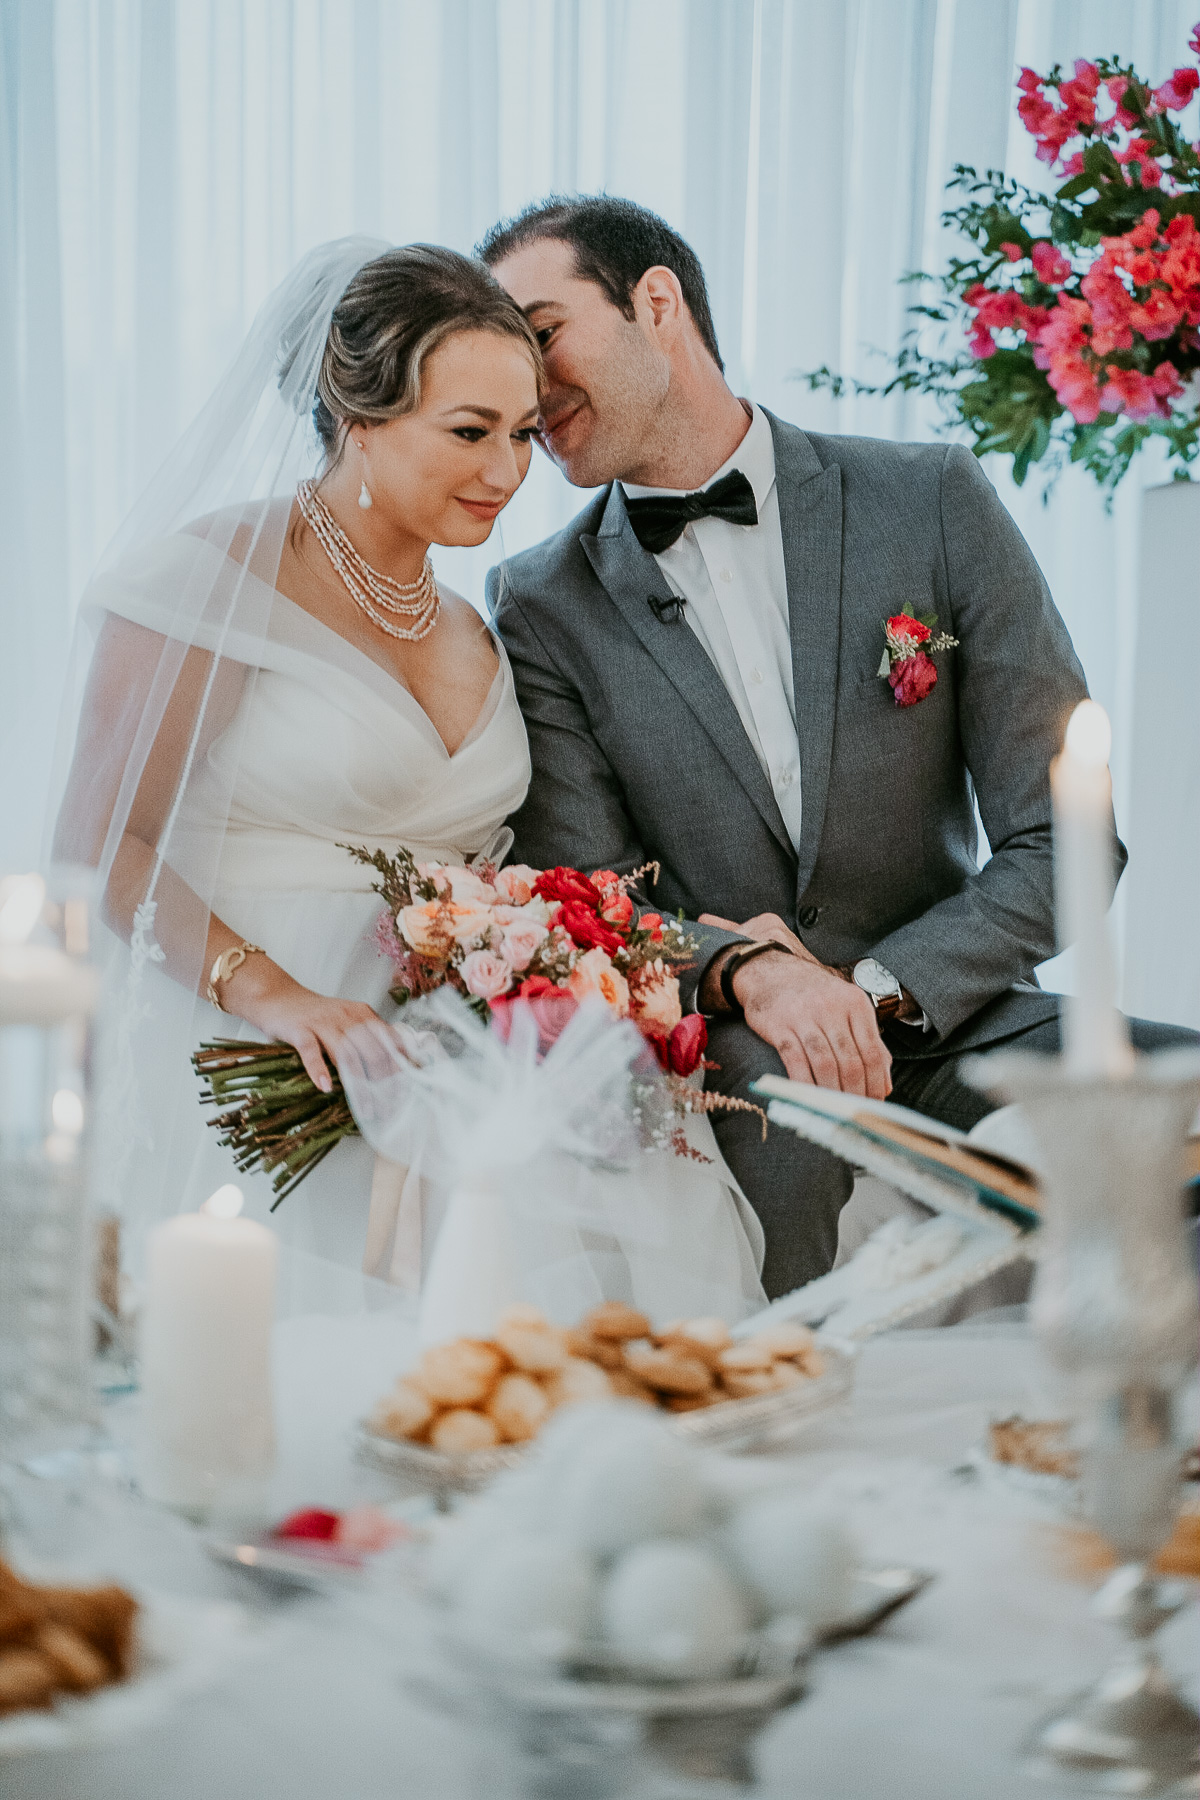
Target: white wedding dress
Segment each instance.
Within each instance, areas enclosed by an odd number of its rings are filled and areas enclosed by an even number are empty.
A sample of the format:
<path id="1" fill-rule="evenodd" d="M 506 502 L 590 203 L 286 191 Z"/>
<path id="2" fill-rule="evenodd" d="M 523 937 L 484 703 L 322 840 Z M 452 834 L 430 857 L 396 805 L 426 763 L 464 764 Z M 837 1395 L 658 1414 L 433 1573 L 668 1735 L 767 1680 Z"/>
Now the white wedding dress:
<path id="1" fill-rule="evenodd" d="M 191 640 L 242 670 L 242 688 L 219 731 L 196 758 L 178 799 L 165 860 L 237 934 L 260 946 L 289 974 L 317 992 L 368 1002 L 387 1019 L 397 1011 L 387 996 L 393 968 L 373 940 L 383 903 L 370 887 L 372 874 L 339 845 L 411 850 L 418 860 L 468 861 L 481 854 L 501 855 L 512 838 L 502 824 L 526 794 L 530 771 L 526 736 L 503 646 L 495 679 L 474 726 L 452 756 L 415 697 L 363 652 L 200 538 L 179 532 L 145 545 L 98 581 L 91 603 L 169 638 L 173 598 L 192 581 L 236 590 L 235 604 L 211 642 L 193 626 Z M 294 1247 L 401 1286 L 416 1287 L 431 1246 L 430 1196 L 418 1170 L 381 1170 L 364 1140 L 343 1141 L 270 1217 L 273 1227 Z M 192 1209 L 237 1173 L 198 1104 L 199 1085 L 178 1043 L 216 1038 L 257 1034 L 151 970 L 154 1009 L 162 1028 L 140 1042 L 140 1080 L 153 1130 L 169 1137 L 170 1208 Z M 692 1115 L 686 1131 L 707 1164 L 662 1154 L 658 1184 L 682 1265 L 713 1258 L 745 1309 L 761 1300 L 762 1234 L 757 1220 L 721 1159 L 707 1117 Z M 268 1217 L 273 1193 L 265 1176 L 240 1177 L 250 1215 Z"/>

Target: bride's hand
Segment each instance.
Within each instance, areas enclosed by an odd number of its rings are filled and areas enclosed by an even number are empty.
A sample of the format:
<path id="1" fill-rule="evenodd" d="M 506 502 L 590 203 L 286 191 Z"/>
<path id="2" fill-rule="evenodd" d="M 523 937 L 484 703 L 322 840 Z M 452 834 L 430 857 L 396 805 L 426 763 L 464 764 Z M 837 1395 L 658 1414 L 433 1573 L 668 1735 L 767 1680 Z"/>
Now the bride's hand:
<path id="1" fill-rule="evenodd" d="M 333 1088 L 325 1057 L 337 1068 L 351 1032 L 365 1024 L 378 1023 L 378 1015 L 365 1003 L 323 996 L 302 986 L 266 957 L 251 957 L 223 984 L 221 997 L 227 1010 L 240 1016 L 268 1038 L 289 1044 L 299 1053 L 305 1069 L 320 1091 L 327 1093 Z"/>

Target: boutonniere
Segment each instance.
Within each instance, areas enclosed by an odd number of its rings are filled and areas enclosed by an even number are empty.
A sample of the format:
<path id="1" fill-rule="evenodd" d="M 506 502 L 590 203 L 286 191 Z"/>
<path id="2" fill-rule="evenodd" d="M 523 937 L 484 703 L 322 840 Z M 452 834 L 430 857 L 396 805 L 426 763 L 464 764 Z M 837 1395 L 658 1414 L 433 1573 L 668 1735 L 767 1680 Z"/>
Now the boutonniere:
<path id="1" fill-rule="evenodd" d="M 945 632 L 935 634 L 937 613 L 916 617 L 911 603 L 906 602 L 900 612 L 885 620 L 885 646 L 878 673 L 878 677 L 886 677 L 893 690 L 896 704 L 905 707 L 914 705 L 927 697 L 939 678 L 932 658 L 935 653 L 957 646 L 959 640 Z"/>

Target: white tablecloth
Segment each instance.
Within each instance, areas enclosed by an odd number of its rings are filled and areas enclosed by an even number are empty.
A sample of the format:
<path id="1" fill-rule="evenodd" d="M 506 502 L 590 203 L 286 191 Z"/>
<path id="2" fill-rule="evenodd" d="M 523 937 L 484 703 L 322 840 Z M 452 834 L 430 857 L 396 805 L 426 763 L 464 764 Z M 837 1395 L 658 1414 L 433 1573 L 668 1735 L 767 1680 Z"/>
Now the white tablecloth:
<path id="1" fill-rule="evenodd" d="M 1023 1332 L 963 1329 L 897 1333 L 866 1346 L 849 1411 L 814 1429 L 791 1466 L 798 1481 L 836 1493 L 859 1527 L 871 1561 L 915 1564 L 939 1571 L 936 1584 L 874 1635 L 821 1655 L 808 1696 L 772 1723 L 757 1744 L 757 1796 L 774 1800 L 1044 1800 L 1055 1791 L 1024 1768 L 1017 1747 L 1051 1696 L 1080 1687 L 1112 1655 L 1113 1635 L 1088 1613 L 1088 1590 L 1062 1574 L 1048 1548 L 1054 1525 L 1043 1504 L 993 1477 L 971 1480 L 952 1473 L 982 1437 L 988 1417 L 1014 1410 L 1044 1416 L 1055 1407 L 1053 1388 Z M 496 1738 L 420 1702 L 402 1683 L 404 1653 L 391 1619 L 352 1596 L 303 1600 L 264 1618 L 255 1650 L 232 1664 L 226 1679 L 148 1732 L 115 1748 L 0 1762 L 3 1800 L 444 1800 L 526 1794 Z M 390 1320 L 292 1320 L 280 1328 L 281 1504 L 339 1504 L 389 1493 L 385 1478 L 355 1467 L 347 1453 L 347 1427 L 404 1359 L 403 1329 Z M 104 1520 L 88 1519 L 93 1553 L 117 1576 L 188 1594 L 243 1594 L 238 1582 L 209 1563 L 189 1529 L 160 1513 L 132 1515 L 115 1498 Z M 1166 1662 L 1194 1686 L 1200 1665 L 1196 1607 L 1160 1634 Z M 645 1787 L 645 1794 L 733 1793 L 675 1780 Z"/>

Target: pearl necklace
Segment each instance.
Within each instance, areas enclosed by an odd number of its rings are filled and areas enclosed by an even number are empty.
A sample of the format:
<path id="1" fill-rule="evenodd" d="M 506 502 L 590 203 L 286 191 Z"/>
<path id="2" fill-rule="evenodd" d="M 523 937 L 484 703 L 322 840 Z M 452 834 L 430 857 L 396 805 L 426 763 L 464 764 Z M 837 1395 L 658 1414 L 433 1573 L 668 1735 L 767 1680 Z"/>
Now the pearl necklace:
<path id="1" fill-rule="evenodd" d="M 315 480 L 302 481 L 296 491 L 299 508 L 354 603 L 380 629 L 394 638 L 409 642 L 419 642 L 432 631 L 440 615 L 441 599 L 427 555 L 418 581 L 404 585 L 378 572 L 361 557 L 318 493 Z M 412 619 L 412 625 L 393 624 L 384 614 Z"/>

